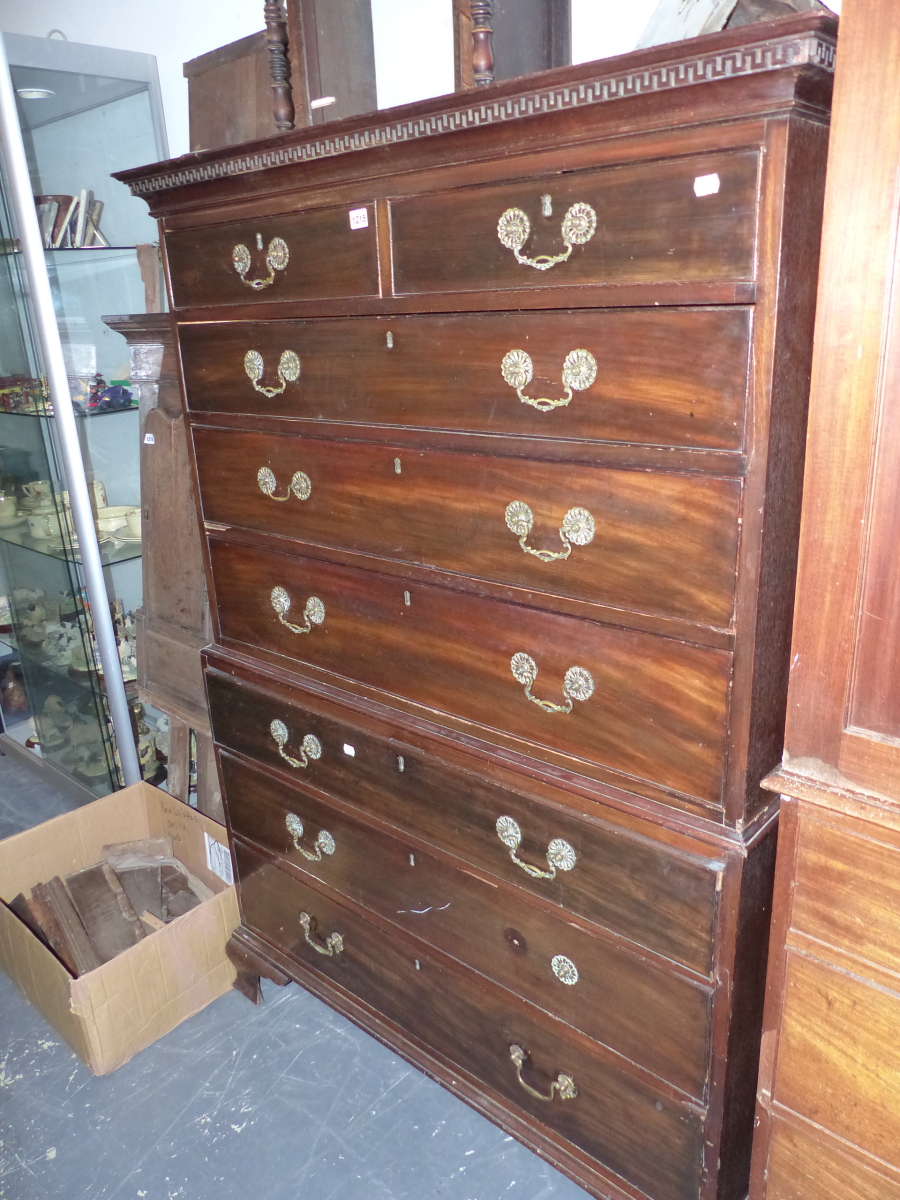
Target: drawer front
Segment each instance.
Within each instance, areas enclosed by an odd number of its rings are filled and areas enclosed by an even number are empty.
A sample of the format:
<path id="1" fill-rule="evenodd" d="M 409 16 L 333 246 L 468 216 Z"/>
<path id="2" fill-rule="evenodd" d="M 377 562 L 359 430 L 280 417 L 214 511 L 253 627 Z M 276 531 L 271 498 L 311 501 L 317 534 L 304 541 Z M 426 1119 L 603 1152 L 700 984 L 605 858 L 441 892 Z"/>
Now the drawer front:
<path id="1" fill-rule="evenodd" d="M 338 902 L 273 866 L 236 841 L 238 876 L 244 924 L 389 1019 L 412 1037 L 478 1079 L 510 1105 L 578 1147 L 655 1200 L 696 1200 L 700 1180 L 704 1123 L 702 1113 L 690 1105 L 675 1104 L 602 1059 L 570 1046 L 557 1025 L 507 1001 L 506 995 L 462 970 L 453 973 L 428 958 L 426 949 L 401 937 L 392 938 L 369 924 L 355 906 Z M 550 1102 L 532 1097 L 519 1083 L 509 1049 L 515 1044 L 527 1053 L 521 1076 L 536 1091 L 547 1092 L 559 1073 L 570 1075 L 578 1095 L 565 1101 L 557 1094 Z M 308 913 L 311 939 L 324 950 L 326 939 L 339 933 L 343 949 L 329 955 L 310 946 L 299 920 L 300 912 Z"/>
<path id="2" fill-rule="evenodd" d="M 818 821 L 807 812 L 800 824 L 799 845 L 791 917 L 793 927 L 827 944 L 867 960 L 900 975 L 900 849 Z"/>
<path id="3" fill-rule="evenodd" d="M 194 430 L 204 516 L 209 520 L 438 568 L 567 597 L 727 628 L 732 620 L 741 494 L 740 480 L 604 468 L 379 445 L 205 429 Z"/>
<path id="4" fill-rule="evenodd" d="M 238 836 L 251 839 L 378 915 L 444 952 L 702 1101 L 707 1088 L 711 991 L 631 954 L 613 942 L 584 932 L 565 918 L 541 911 L 521 895 L 410 846 L 408 842 L 357 822 L 313 795 L 265 776 L 226 754 L 219 755 L 231 827 Z"/>
<path id="5" fill-rule="evenodd" d="M 857 1153 L 847 1153 L 840 1143 L 792 1120 L 774 1114 L 770 1117 L 771 1128 L 766 1167 L 766 1200 L 898 1200 L 898 1182 L 869 1167 Z"/>
<path id="6" fill-rule="evenodd" d="M 503 185 L 397 199 L 390 203 L 395 294 L 564 287 L 572 285 L 749 280 L 754 276 L 759 152 L 748 150 L 575 172 L 539 179 L 511 181 Z"/>
<path id="7" fill-rule="evenodd" d="M 206 672 L 212 729 L 218 743 L 281 770 L 473 865 L 708 977 L 711 972 L 721 862 L 689 855 L 608 824 L 583 821 L 440 760 L 431 748 L 390 737 L 371 735 L 350 723 L 320 714 L 301 692 L 293 702 L 248 686 L 215 671 Z M 303 738 L 311 734 L 320 743 L 321 755 L 298 766 Z M 283 745 L 272 736 L 272 721 L 282 721 L 289 735 Z"/>
<path id="8" fill-rule="evenodd" d="M 895 1167 L 900 1167 L 900 1044 L 896 1033 L 900 1025 L 900 995 L 790 950 L 787 955 L 784 1008 L 782 1013 L 773 1099 L 843 1139 Z"/>
<path id="9" fill-rule="evenodd" d="M 348 207 L 325 208 L 196 229 L 173 231 L 166 234 L 166 249 L 175 308 L 249 303 L 254 300 L 299 300 L 375 296 L 380 293 L 373 205 L 366 206 L 368 226 L 351 230 Z"/>
<path id="10" fill-rule="evenodd" d="M 742 445 L 751 317 L 747 308 L 536 312 L 226 324 L 179 324 L 188 407 L 194 412 L 257 413 L 295 418 L 533 436 L 737 450 Z M 576 350 L 590 354 L 585 374 L 565 365 Z M 285 353 L 300 360 L 300 376 L 278 371 Z M 568 388 L 563 375 L 579 386 Z"/>
<path id="11" fill-rule="evenodd" d="M 419 583 L 403 588 L 404 579 L 209 539 L 222 637 L 277 653 L 481 725 L 488 736 L 494 730 L 717 805 L 721 803 L 730 654 Z"/>

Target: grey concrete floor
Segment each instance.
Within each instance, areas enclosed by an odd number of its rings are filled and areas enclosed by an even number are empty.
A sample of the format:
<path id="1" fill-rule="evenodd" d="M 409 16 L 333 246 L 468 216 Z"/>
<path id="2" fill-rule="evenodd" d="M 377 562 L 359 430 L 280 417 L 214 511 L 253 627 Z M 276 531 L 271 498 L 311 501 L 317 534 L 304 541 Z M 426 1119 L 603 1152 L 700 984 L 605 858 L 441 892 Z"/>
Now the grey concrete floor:
<path id="1" fill-rule="evenodd" d="M 227 994 L 106 1078 L 93 1077 L 4 974 L 0 976 L 0 1200 L 366 1200 L 587 1200 L 583 1191 L 453 1096 L 299 987 L 268 988 L 264 1005 L 257 1009 L 235 992 Z M 10 757 L 0 757 L 0 838 L 66 811 L 72 805 Z"/>

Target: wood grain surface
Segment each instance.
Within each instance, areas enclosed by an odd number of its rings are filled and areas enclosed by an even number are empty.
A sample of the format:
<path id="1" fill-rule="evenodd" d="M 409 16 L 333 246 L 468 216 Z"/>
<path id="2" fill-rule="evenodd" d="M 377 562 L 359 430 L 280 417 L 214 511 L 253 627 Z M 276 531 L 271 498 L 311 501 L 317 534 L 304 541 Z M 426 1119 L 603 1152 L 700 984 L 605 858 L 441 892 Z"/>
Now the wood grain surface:
<path id="1" fill-rule="evenodd" d="M 666 1080 L 702 1102 L 706 1093 L 711 1007 L 710 991 L 630 952 L 625 945 L 576 925 L 561 913 L 542 911 L 512 890 L 383 831 L 383 827 L 365 825 L 306 791 L 295 790 L 222 754 L 220 761 L 232 825 L 235 834 L 258 843 L 303 873 L 311 874 L 370 912 L 378 914 Z M 575 965 L 576 982 L 562 983 L 551 965 L 560 955 Z M 323 829 L 334 839 L 334 853 L 322 853 L 316 842 Z M 294 837 L 299 820 L 304 835 Z"/>
<path id="2" fill-rule="evenodd" d="M 211 539 L 210 544 L 222 635 L 251 647 L 258 646 L 407 698 L 430 709 L 447 711 L 479 724 L 487 739 L 495 728 L 528 741 L 539 755 L 541 744 L 716 805 L 721 803 L 730 657 L 725 653 L 420 584 L 404 589 L 400 581 L 379 574 Z M 575 701 L 571 713 L 548 712 L 531 702 L 510 669 L 513 655 L 527 653 L 540 669 L 532 693 L 544 701 L 564 706 L 563 677 L 575 665 L 591 674 L 596 689 L 587 701 Z M 270 600 L 274 587 L 285 588 L 292 602 L 286 619 L 301 622 L 308 597 L 315 596 L 325 605 L 325 622 L 307 634 L 296 634 L 279 621 Z"/>
<path id="3" fill-rule="evenodd" d="M 785 1008 L 779 1038 L 778 1073 L 772 1095 L 775 1100 L 844 1140 L 900 1169 L 900 1144 L 897 1139 L 896 1098 L 900 1089 L 900 1047 L 895 1036 L 900 1016 L 900 990 L 891 991 L 789 949 L 786 967 L 786 988 L 792 1002 Z"/>
<path id="4" fill-rule="evenodd" d="M 358 204 L 368 211 L 368 228 L 350 229 L 348 207 L 318 209 L 272 218 L 230 223 L 194 231 L 169 234 L 166 241 L 170 283 L 176 307 L 201 304 L 218 305 L 249 303 L 256 297 L 279 300 L 377 295 L 379 289 L 377 255 L 372 205 Z M 235 245 L 245 245 L 252 259 L 245 280 L 265 280 L 270 273 L 266 255 L 271 241 L 277 237 L 288 246 L 289 259 L 285 268 L 271 272 L 275 277 L 269 286 L 254 291 L 236 270 L 232 256 Z M 262 239 L 263 249 L 258 248 L 257 236 Z"/>
<path id="5" fill-rule="evenodd" d="M 549 439 L 631 442 L 737 451 L 743 443 L 751 310 L 739 307 L 713 309 L 589 310 L 408 316 L 235 323 L 183 322 L 178 325 L 190 411 L 265 414 L 299 419 L 512 434 Z M 597 362 L 596 380 L 564 406 L 544 412 L 522 401 L 500 373 L 504 356 L 513 349 L 524 349 L 532 360 L 534 377 L 522 394 L 533 399 L 564 399 L 563 368 L 568 353 L 585 348 Z M 278 362 L 285 349 L 298 354 L 301 376 L 271 398 L 255 391 L 244 369 L 244 357 L 250 349 L 262 354 L 265 368 L 261 386 L 278 389 Z"/>
<path id="6" fill-rule="evenodd" d="M 755 223 L 759 160 L 757 151 L 744 151 L 638 164 L 551 177 L 511 181 L 501 186 L 392 200 L 391 209 L 394 291 L 400 293 L 562 286 L 595 283 L 651 283 L 661 281 L 751 280 L 755 274 Z M 527 215 L 532 233 L 520 253 L 524 256 L 557 255 L 566 251 L 560 227 L 570 205 L 589 204 L 596 213 L 596 233 L 587 243 L 574 246 L 570 259 L 542 271 L 520 263 L 498 238 L 498 221 L 506 210 L 516 208 Z M 695 179 L 718 174 L 720 184 L 713 195 L 696 195 Z M 552 197 L 552 216 L 542 216 L 542 194 Z"/>
<path id="7" fill-rule="evenodd" d="M 580 819 L 576 813 L 554 810 L 534 799 L 442 761 L 431 746 L 405 739 L 373 736 L 346 720 L 337 721 L 316 711 L 311 703 L 290 703 L 210 670 L 206 677 L 215 736 L 222 745 L 270 767 L 297 774 L 280 756 L 269 727 L 274 718 L 285 722 L 289 730 L 288 755 L 311 733 L 321 741 L 322 755 L 303 774 L 305 783 L 491 874 L 707 977 L 711 973 L 714 932 L 723 860 L 709 857 L 705 846 L 691 854 L 631 833 L 615 823 L 615 813 L 608 808 L 605 821 Z M 576 866 L 549 879 L 533 877 L 513 861 L 495 826 L 502 816 L 512 816 L 523 834 L 517 856 L 528 865 L 548 873 L 547 849 L 554 839 L 566 839 L 576 853 Z M 229 798 L 233 821 L 239 820 L 239 801 Z"/>
<path id="8" fill-rule="evenodd" d="M 239 843 L 235 843 L 242 905 L 247 925 L 317 970 L 482 1080 L 492 1090 L 595 1157 L 655 1200 L 687 1200 L 698 1195 L 704 1115 L 696 1106 L 674 1102 L 600 1057 L 565 1039 L 565 1026 L 541 1018 L 537 1010 L 510 1003 L 505 992 L 493 989 L 478 976 L 452 973 L 431 960 L 424 945 L 398 934 L 385 936 L 350 905 L 292 878 Z M 574 1077 L 579 1094 L 573 1101 L 534 1099 L 518 1084 L 509 1053 L 510 1044 L 520 1044 L 529 1056 L 525 1077 L 530 1086 L 545 1091 L 561 1071 Z M 344 950 L 329 958 L 308 945 L 298 920 L 301 910 L 316 919 L 312 938 L 320 943 L 335 931 L 343 936 Z"/>
<path id="9" fill-rule="evenodd" d="M 742 492 L 740 480 L 642 471 L 627 471 L 393 446 L 202 429 L 194 433 L 204 515 L 208 520 L 517 585 L 548 597 L 543 603 L 552 609 L 554 594 L 728 629 L 732 620 Z M 547 563 L 525 549 L 506 518 L 509 504 L 525 503 L 531 515 L 525 546 L 536 552 L 570 556 Z M 590 540 L 585 546 L 561 537 L 570 510 L 586 510 L 591 518 Z M 311 490 L 304 500 L 289 491 L 296 471 L 305 473 Z M 258 471 L 270 470 L 276 481 L 273 495 L 266 494 L 258 483 Z"/>

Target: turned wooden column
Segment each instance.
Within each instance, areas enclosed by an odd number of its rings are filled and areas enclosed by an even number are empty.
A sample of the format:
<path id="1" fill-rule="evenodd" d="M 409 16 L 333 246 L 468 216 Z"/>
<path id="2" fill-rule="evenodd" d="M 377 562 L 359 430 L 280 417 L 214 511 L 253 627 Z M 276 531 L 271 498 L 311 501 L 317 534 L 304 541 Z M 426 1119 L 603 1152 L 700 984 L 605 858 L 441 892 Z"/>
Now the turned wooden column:
<path id="1" fill-rule="evenodd" d="M 471 28 L 473 44 L 473 75 L 476 86 L 485 86 L 493 81 L 494 58 L 492 44 L 492 0 L 471 0 Z"/>
<path id="2" fill-rule="evenodd" d="M 280 133 L 294 129 L 294 107 L 290 77 L 290 69 L 287 50 L 288 46 L 287 16 L 281 0 L 266 0 L 264 10 L 270 76 L 272 81 L 273 113 L 276 126 Z"/>

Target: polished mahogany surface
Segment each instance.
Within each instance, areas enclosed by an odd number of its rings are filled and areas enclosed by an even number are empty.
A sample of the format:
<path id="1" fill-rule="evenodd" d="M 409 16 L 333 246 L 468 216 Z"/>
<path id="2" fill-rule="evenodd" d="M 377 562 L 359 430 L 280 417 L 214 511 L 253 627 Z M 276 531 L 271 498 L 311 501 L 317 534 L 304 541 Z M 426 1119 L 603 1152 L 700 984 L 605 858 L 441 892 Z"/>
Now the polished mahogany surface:
<path id="1" fill-rule="evenodd" d="M 401 739 L 390 727 L 362 728 L 357 714 L 346 712 L 336 720 L 314 694 L 297 688 L 264 691 L 212 669 L 206 676 L 212 717 L 219 743 L 247 759 L 287 772 L 312 787 L 431 846 L 444 848 L 454 856 L 658 955 L 687 967 L 699 977 L 708 978 L 713 970 L 714 929 L 725 861 L 682 839 L 674 846 L 649 837 L 650 825 L 631 830 L 610 807 L 599 809 L 596 819 L 542 803 L 536 798 L 452 763 L 435 744 L 407 729 Z M 551 873 L 547 849 L 560 838 L 572 847 L 577 865 Z M 322 744 L 322 754 L 302 768 L 287 762 L 281 751 L 296 759 L 295 751 L 310 733 Z M 513 850 L 498 836 L 497 822 L 510 817 L 521 830 L 521 844 Z M 248 800 L 230 799 L 231 820 L 250 831 L 256 820 L 251 811 L 242 819 Z M 271 734 L 272 720 L 282 720 L 290 735 L 282 748 Z"/>
<path id="2" fill-rule="evenodd" d="M 822 189 L 835 21 L 807 15 L 561 71 L 124 174 L 162 220 L 216 629 L 205 672 L 244 917 L 232 949 L 243 992 L 257 998 L 259 974 L 297 980 L 428 1071 L 598 1195 L 613 1200 L 745 1200 L 778 803 L 759 786 L 781 753 Z"/>

